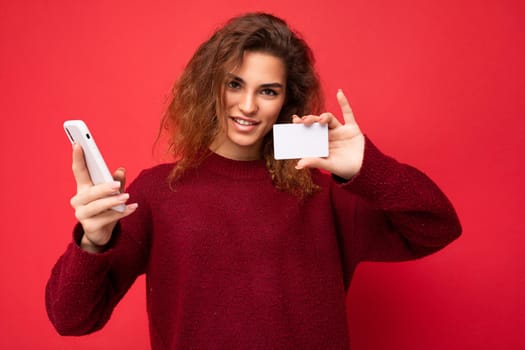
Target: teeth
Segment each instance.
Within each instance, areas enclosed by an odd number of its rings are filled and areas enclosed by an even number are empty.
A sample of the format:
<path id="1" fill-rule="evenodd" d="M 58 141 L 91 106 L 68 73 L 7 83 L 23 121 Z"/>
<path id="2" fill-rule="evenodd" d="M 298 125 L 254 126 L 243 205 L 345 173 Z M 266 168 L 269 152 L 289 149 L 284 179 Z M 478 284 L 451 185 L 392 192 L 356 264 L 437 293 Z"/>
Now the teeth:
<path id="1" fill-rule="evenodd" d="M 255 125 L 255 123 L 241 119 L 239 119 L 235 118 L 234 121 L 239 124 L 242 125 L 250 126 L 251 125 Z"/>

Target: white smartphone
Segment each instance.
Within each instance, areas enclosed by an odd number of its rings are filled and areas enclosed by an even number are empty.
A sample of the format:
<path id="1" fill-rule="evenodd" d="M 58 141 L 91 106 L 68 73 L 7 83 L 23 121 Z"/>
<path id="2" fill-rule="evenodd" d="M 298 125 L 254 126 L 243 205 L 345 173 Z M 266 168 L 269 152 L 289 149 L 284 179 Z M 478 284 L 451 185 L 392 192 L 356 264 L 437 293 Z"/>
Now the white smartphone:
<path id="1" fill-rule="evenodd" d="M 114 181 L 114 180 L 97 146 L 93 137 L 86 124 L 81 120 L 66 120 L 63 125 L 65 131 L 69 139 L 72 144 L 77 143 L 82 147 L 86 163 L 91 179 L 94 184 L 107 183 Z M 126 207 L 123 203 L 117 206 L 111 208 L 119 212 L 123 212 Z"/>

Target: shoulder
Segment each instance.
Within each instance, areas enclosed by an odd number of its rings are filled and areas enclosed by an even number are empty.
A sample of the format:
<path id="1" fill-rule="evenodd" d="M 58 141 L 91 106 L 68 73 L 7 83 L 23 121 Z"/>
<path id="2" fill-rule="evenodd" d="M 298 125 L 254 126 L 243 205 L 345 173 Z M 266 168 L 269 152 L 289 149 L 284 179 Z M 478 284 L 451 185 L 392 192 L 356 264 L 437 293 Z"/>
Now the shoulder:
<path id="1" fill-rule="evenodd" d="M 168 179 L 171 172 L 175 164 L 176 163 L 164 163 L 149 168 L 143 169 L 135 179 L 131 183 L 128 190 L 135 193 L 142 192 L 150 193 L 158 191 L 160 189 L 164 189 L 169 187 Z"/>
<path id="2" fill-rule="evenodd" d="M 138 179 L 147 178 L 152 179 L 160 177 L 165 177 L 169 176 L 170 173 L 174 167 L 176 163 L 171 162 L 173 163 L 165 163 L 161 164 L 148 168 L 142 170 L 137 177 L 137 181 Z"/>

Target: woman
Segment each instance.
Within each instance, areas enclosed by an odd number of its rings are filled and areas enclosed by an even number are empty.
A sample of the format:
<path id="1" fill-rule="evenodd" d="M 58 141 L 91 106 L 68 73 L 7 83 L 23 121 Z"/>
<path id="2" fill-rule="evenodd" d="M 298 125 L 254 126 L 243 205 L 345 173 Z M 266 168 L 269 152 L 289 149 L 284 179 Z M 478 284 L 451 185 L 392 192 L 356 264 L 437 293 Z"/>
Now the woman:
<path id="1" fill-rule="evenodd" d="M 152 348 L 297 349 L 343 349 L 349 347 L 345 298 L 353 272 L 360 260 L 395 261 L 417 258 L 435 252 L 459 236 L 461 228 L 453 207 L 435 184 L 419 171 L 382 154 L 360 130 L 345 96 L 340 90 L 337 97 L 345 123 L 341 123 L 330 113 L 322 113 L 322 99 L 310 49 L 282 20 L 267 14 L 254 13 L 232 19 L 198 49 L 175 86 L 173 98 L 160 129 L 169 131 L 171 150 L 178 161 L 143 171 L 124 194 L 114 195 L 115 191 L 124 188 L 124 170 L 117 170 L 114 183 L 93 186 L 85 166 L 81 148 L 73 148 L 73 168 L 78 190 L 71 202 L 79 222 L 74 231 L 74 239 L 55 267 L 47 287 L 46 304 L 50 319 L 61 334 L 80 335 L 100 329 L 108 320 L 114 307 L 139 275 L 146 272 L 148 313 Z M 330 156 L 325 158 L 278 161 L 273 159 L 272 125 L 291 121 L 308 125 L 316 122 L 328 125 Z M 112 206 L 130 201 L 123 214 L 110 210 Z"/>

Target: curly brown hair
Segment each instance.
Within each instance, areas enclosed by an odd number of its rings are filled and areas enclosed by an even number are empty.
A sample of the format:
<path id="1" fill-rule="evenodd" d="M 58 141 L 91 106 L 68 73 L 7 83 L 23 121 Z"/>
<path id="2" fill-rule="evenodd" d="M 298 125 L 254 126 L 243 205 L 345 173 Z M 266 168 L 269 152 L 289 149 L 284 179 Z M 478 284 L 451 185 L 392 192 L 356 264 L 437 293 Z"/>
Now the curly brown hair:
<path id="1" fill-rule="evenodd" d="M 323 107 L 323 99 L 318 76 L 314 69 L 314 59 L 312 51 L 298 33 L 292 31 L 285 21 L 270 14 L 260 13 L 250 13 L 231 19 L 198 48 L 174 86 L 170 103 L 162 120 L 160 133 L 167 130 L 169 141 L 169 151 L 178 160 L 170 176 L 170 183 L 181 177 L 187 169 L 197 166 L 210 152 L 209 147 L 220 130 L 219 117 L 225 114 L 224 98 L 224 88 L 227 82 L 227 74 L 241 66 L 244 52 L 258 52 L 270 54 L 281 59 L 286 69 L 286 95 L 284 104 L 277 119 L 277 123 L 289 123 L 293 114 L 301 115 L 318 114 Z M 318 187 L 313 181 L 309 169 L 299 170 L 295 169 L 296 160 L 275 160 L 273 156 L 273 138 L 271 130 L 265 137 L 262 149 L 262 154 L 275 187 L 301 197 L 308 195 L 316 191 Z"/>

